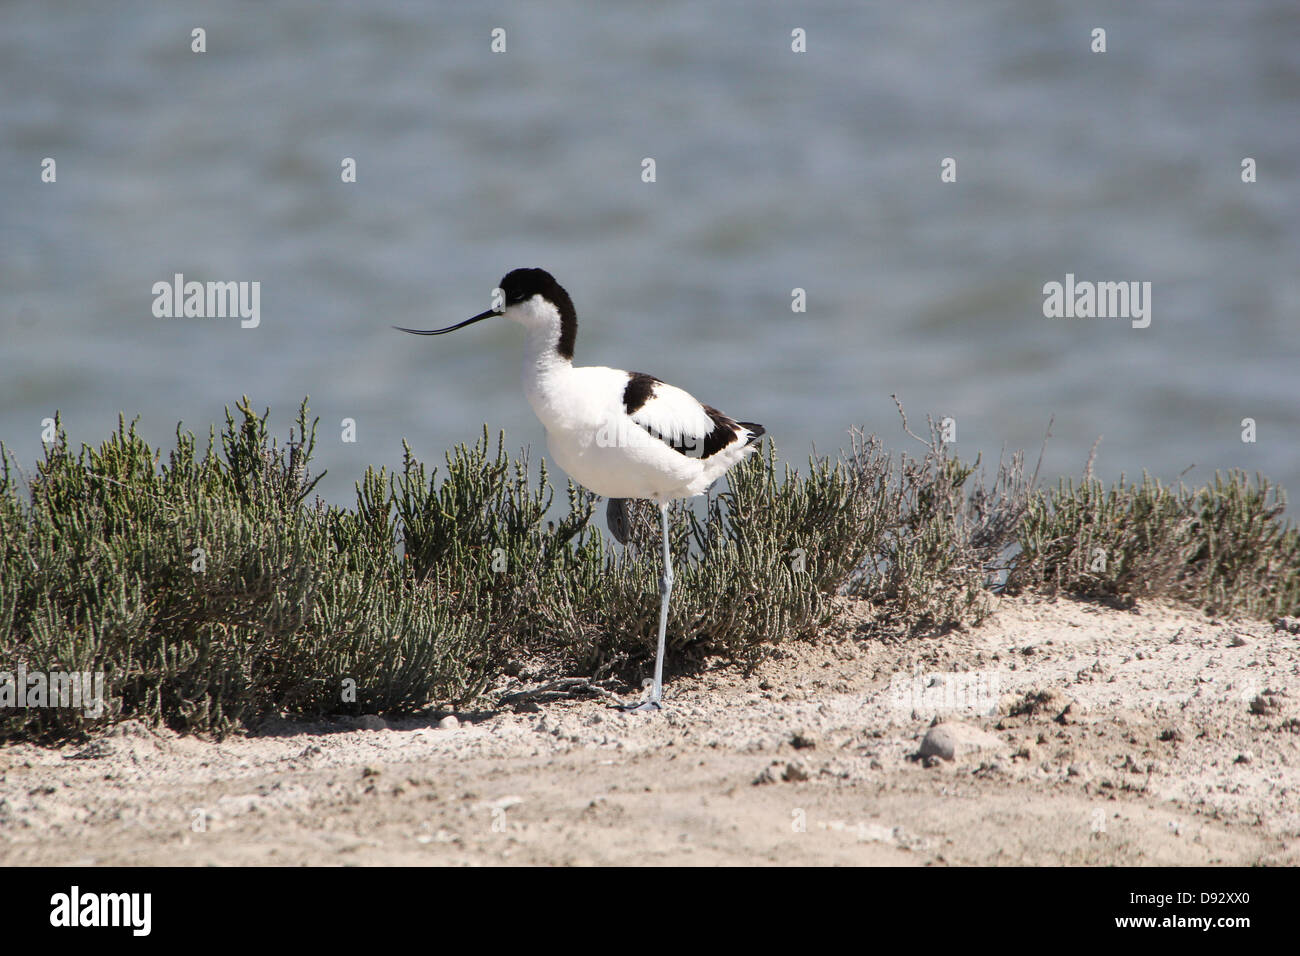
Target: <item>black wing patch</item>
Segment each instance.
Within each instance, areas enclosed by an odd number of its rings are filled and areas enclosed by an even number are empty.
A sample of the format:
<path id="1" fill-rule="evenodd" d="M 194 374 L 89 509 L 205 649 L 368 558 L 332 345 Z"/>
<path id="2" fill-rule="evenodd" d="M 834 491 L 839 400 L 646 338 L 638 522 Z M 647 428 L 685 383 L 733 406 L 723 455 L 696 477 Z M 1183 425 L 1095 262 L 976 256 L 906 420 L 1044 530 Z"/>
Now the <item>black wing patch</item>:
<path id="1" fill-rule="evenodd" d="M 727 447 L 736 443 L 738 436 L 738 423 L 720 411 L 706 404 L 703 408 L 714 424 L 714 428 L 704 439 L 699 457 L 703 459 L 708 458 Z"/>
<path id="2" fill-rule="evenodd" d="M 623 401 L 626 414 L 631 415 L 643 407 L 653 395 L 656 386 L 660 384 L 660 380 L 653 376 L 642 372 L 632 372 L 623 394 Z"/>

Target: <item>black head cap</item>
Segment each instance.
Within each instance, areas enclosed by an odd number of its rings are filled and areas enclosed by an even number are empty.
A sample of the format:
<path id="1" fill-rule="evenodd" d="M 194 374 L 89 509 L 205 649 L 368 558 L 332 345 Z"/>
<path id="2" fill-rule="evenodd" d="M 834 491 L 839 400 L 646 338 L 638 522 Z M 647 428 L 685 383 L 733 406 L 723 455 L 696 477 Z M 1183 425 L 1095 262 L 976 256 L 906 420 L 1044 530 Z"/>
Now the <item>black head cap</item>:
<path id="1" fill-rule="evenodd" d="M 500 284 L 506 306 L 518 304 L 540 295 L 555 306 L 561 317 L 561 333 L 556 347 L 559 355 L 572 361 L 577 328 L 576 313 L 570 297 L 563 287 L 559 285 L 551 274 L 541 268 L 522 268 L 513 270 L 503 277 Z"/>

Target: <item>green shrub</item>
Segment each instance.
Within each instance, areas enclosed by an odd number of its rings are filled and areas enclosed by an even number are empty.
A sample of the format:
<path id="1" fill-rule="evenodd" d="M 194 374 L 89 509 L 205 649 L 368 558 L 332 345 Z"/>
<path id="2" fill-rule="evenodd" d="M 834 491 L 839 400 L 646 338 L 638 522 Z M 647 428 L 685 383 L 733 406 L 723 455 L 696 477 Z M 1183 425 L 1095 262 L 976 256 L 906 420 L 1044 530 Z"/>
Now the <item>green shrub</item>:
<path id="1" fill-rule="evenodd" d="M 1198 490 L 1167 486 L 1145 475 L 1140 485 L 1122 481 L 1108 490 L 1094 478 L 1076 485 L 1063 481 L 1053 492 L 1036 494 L 1018 530 L 1020 548 L 1008 582 L 1013 589 L 1039 588 L 1070 593 L 1129 606 L 1140 598 L 1165 598 L 1198 606 L 1212 614 L 1238 613 L 1264 618 L 1300 613 L 1300 532 L 1282 519 L 1286 496 L 1260 476 L 1252 483 L 1244 473 L 1235 470 Z"/>
<path id="2" fill-rule="evenodd" d="M 633 680 L 646 674 L 657 631 L 660 528 L 655 506 L 633 502 L 629 547 L 607 545 L 593 495 L 569 482 L 559 506 L 544 463 L 534 478 L 526 454 L 511 458 L 501 437 L 451 449 L 441 475 L 406 450 L 398 474 L 367 468 L 350 509 L 308 500 L 318 479 L 307 474 L 316 438 L 305 400 L 283 447 L 245 397 L 200 454 L 193 435 L 180 431 L 166 461 L 123 422 L 103 445 L 70 453 L 61 427 L 24 491 L 0 448 L 0 670 L 105 672 L 110 707 L 98 718 L 68 707 L 1 710 L 0 738 L 58 739 L 130 716 L 181 730 L 225 734 L 275 714 L 297 717 L 457 706 L 480 697 L 509 660 L 529 660 L 551 672 Z M 671 670 L 713 653 L 750 667 L 783 641 L 815 638 L 844 594 L 863 598 L 890 634 L 940 630 L 981 621 L 1002 572 L 1010 590 L 1037 588 L 1126 603 L 1156 596 L 1260 616 L 1300 613 L 1300 539 L 1281 516 L 1285 499 L 1265 482 L 1234 473 L 1199 491 L 1122 483 L 1106 492 L 1094 479 L 1042 493 L 1024 475 L 1022 455 L 1000 463 L 988 488 L 978 466 L 952 458 L 932 421 L 922 456 L 885 454 L 878 439 L 853 432 L 849 451 L 779 470 L 771 441 L 730 471 L 725 489 L 694 509 L 678 501 L 669 511 L 675 578 L 668 629 Z"/>
<path id="3" fill-rule="evenodd" d="M 315 435 L 307 426 L 305 402 L 298 420 L 298 441 L 282 449 L 267 441 L 266 420 L 243 401 L 221 437 L 222 454 L 196 455 L 193 436 L 180 433 L 167 465 L 125 424 L 101 447 L 69 454 L 61 425 L 23 504 L 7 468 L 0 494 L 0 671 L 104 671 L 111 705 L 99 719 L 65 706 L 1 711 L 0 732 L 5 737 L 63 735 L 126 716 L 165 722 L 177 729 L 223 733 L 271 713 L 298 715 L 420 706 L 432 698 L 462 701 L 480 692 L 492 665 L 481 624 L 434 600 L 404 569 L 390 538 L 381 544 L 365 521 L 335 509 L 303 504 L 314 483 L 305 473 Z M 355 703 L 344 702 L 344 679 L 355 681 Z"/>

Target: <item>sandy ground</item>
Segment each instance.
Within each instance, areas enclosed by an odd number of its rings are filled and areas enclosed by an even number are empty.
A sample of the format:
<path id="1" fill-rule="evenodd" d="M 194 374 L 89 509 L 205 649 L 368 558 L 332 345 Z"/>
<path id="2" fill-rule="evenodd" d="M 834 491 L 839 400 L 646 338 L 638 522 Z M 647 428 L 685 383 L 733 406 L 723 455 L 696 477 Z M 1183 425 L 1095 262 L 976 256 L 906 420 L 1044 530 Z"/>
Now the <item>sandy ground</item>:
<path id="1" fill-rule="evenodd" d="M 456 722 L 359 720 L 276 726 L 256 736 L 212 742 L 126 724 L 90 744 L 51 749 L 19 744 L 0 750 L 0 862 L 7 864 L 1112 864 L 1297 864 L 1300 851 L 1300 622 L 1216 622 L 1189 611 L 1149 605 L 1127 612 L 1062 600 L 1006 599 L 984 626 L 937 637 L 891 642 L 868 636 L 861 606 L 849 605 L 841 626 L 818 645 L 790 645 L 751 676 L 721 664 L 668 682 L 668 710 L 656 715 L 624 714 L 591 695 L 457 715 Z"/>

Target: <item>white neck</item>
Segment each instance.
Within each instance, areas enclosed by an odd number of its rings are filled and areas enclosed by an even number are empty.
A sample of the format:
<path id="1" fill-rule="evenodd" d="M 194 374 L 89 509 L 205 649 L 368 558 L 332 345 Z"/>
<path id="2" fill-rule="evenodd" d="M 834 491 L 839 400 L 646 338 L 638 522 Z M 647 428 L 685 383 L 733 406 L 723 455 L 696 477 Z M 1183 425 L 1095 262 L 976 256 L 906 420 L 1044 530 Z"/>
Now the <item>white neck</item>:
<path id="1" fill-rule="evenodd" d="M 536 401 L 563 372 L 572 368 L 572 362 L 558 354 L 556 348 L 559 332 L 558 328 L 547 325 L 539 325 L 527 329 L 522 371 L 524 384 L 529 400 L 536 406 Z"/>

